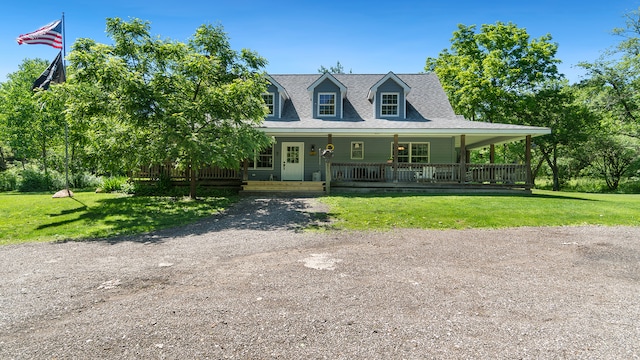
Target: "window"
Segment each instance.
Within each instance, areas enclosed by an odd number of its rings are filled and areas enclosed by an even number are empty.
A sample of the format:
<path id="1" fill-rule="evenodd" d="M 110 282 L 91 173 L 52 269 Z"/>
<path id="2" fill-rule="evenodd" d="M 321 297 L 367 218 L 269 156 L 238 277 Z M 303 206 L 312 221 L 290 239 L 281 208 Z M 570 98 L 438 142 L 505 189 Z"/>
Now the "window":
<path id="1" fill-rule="evenodd" d="M 274 93 L 264 93 L 266 94 L 262 94 L 262 96 L 266 106 L 268 107 L 269 111 L 268 116 L 273 116 L 274 114 Z"/>
<path id="2" fill-rule="evenodd" d="M 380 112 L 381 116 L 398 116 L 398 111 L 399 93 L 381 93 L 381 105 Z"/>
<path id="3" fill-rule="evenodd" d="M 410 163 L 429 163 L 429 143 L 411 143 L 411 154 L 410 152 L 411 159 Z"/>
<path id="4" fill-rule="evenodd" d="M 335 102 L 336 94 L 334 93 L 318 93 L 318 116 L 336 116 L 336 111 Z"/>
<path id="5" fill-rule="evenodd" d="M 250 168 L 255 169 L 269 169 L 269 170 L 273 169 L 273 147 L 268 147 L 255 155 L 254 159 L 252 163 L 250 163 Z"/>
<path id="6" fill-rule="evenodd" d="M 430 143 L 426 142 L 421 143 L 417 142 L 413 143 L 398 143 L 398 163 L 430 163 Z M 393 155 L 393 143 L 391 143 L 391 158 Z"/>
<path id="7" fill-rule="evenodd" d="M 357 141 L 359 142 L 351 142 L 351 159 L 360 159 L 360 160 L 364 159 L 364 142 L 363 142 Z"/>

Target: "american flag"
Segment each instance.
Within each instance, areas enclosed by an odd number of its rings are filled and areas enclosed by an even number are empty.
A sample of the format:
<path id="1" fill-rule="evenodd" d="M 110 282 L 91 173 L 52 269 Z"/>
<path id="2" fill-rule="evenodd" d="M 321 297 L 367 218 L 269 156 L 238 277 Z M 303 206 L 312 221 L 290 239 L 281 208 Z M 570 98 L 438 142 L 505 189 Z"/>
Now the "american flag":
<path id="1" fill-rule="evenodd" d="M 16 39 L 19 44 L 39 44 L 48 45 L 53 47 L 57 49 L 62 49 L 62 20 L 57 20 L 38 29 L 38 30 L 25 34 L 21 35 Z"/>

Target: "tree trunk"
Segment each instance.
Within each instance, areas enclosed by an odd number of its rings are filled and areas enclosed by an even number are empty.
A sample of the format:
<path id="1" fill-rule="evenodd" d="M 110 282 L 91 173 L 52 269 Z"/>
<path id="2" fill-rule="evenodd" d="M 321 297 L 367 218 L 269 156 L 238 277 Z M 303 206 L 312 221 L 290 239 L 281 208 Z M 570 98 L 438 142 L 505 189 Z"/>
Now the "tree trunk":
<path id="1" fill-rule="evenodd" d="M 0 171 L 3 171 L 7 169 L 6 163 L 3 152 L 1 146 L 0 149 Z"/>
<path id="2" fill-rule="evenodd" d="M 557 164 L 557 149 L 554 145 L 553 152 L 553 163 L 552 167 L 553 175 L 553 191 L 559 191 L 560 189 L 559 176 L 559 170 Z"/>
<path id="3" fill-rule="evenodd" d="M 194 167 L 192 162 L 189 167 L 189 171 L 190 175 L 189 174 L 190 182 L 190 198 L 194 200 L 196 200 L 197 199 L 196 194 L 196 171 Z"/>

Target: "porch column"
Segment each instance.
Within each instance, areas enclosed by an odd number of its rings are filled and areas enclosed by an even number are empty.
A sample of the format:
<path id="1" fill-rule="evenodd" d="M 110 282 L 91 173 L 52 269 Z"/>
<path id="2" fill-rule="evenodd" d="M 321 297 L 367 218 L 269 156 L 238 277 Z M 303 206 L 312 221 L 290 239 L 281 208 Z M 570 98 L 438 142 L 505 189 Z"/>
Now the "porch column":
<path id="1" fill-rule="evenodd" d="M 495 144 L 490 144 L 490 164 L 495 164 Z M 495 181 L 496 175 L 496 170 L 494 166 L 490 167 L 490 173 L 491 183 L 494 184 L 497 182 Z"/>
<path id="2" fill-rule="evenodd" d="M 493 164 L 495 163 L 495 144 L 491 144 L 490 147 L 490 163 Z"/>
<path id="3" fill-rule="evenodd" d="M 460 136 L 460 175 L 459 173 L 460 179 L 460 183 L 464 185 L 466 174 L 466 160 L 467 162 L 466 155 L 466 137 L 464 134 Z"/>
<path id="4" fill-rule="evenodd" d="M 399 139 L 398 134 L 394 134 L 393 156 L 393 181 L 396 182 L 398 181 L 398 141 Z"/>
<path id="5" fill-rule="evenodd" d="M 532 139 L 531 135 L 527 135 L 526 140 L 525 153 L 526 175 L 526 186 L 529 188 L 533 187 L 533 178 L 531 166 L 531 151 Z"/>

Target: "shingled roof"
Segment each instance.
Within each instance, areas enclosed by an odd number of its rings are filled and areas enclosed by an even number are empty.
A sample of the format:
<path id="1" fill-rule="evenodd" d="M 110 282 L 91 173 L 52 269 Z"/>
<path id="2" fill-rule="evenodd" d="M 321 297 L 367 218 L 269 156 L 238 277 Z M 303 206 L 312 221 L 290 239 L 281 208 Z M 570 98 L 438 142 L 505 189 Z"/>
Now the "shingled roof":
<path id="1" fill-rule="evenodd" d="M 284 134 L 286 131 L 311 134 L 315 131 L 325 133 L 330 132 L 389 133 L 456 134 L 491 133 L 495 136 L 499 133 L 524 135 L 542 135 L 550 133 L 550 129 L 537 127 L 469 121 L 455 114 L 437 76 L 431 72 L 421 74 L 393 74 L 411 89 L 406 98 L 407 109 L 406 118 L 391 119 L 379 119 L 375 117 L 372 103 L 369 99 L 369 90 L 388 74 L 332 74 L 336 79 L 347 88 L 347 95 L 344 101 L 344 112 L 342 118 L 323 119 L 313 118 L 312 111 L 313 102 L 308 91 L 309 86 L 320 78 L 323 74 L 284 74 L 278 75 L 270 74 L 270 77 L 286 89 L 289 99 L 285 101 L 281 118 L 267 118 L 262 125 L 268 133 Z"/>

